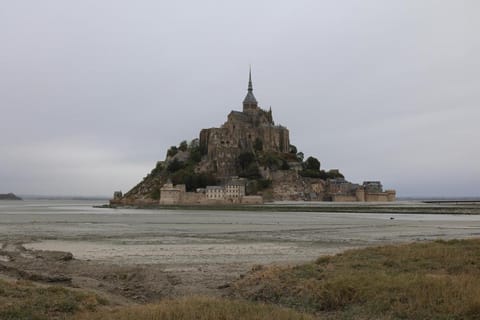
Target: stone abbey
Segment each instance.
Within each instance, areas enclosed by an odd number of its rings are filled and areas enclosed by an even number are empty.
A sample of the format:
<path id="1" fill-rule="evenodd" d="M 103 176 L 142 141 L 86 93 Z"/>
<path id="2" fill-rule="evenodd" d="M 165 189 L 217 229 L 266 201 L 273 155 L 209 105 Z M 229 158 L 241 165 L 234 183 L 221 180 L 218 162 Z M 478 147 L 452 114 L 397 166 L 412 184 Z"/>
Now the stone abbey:
<path id="1" fill-rule="evenodd" d="M 286 200 L 294 201 L 375 202 L 395 201 L 395 190 L 384 190 L 380 181 L 366 181 L 362 185 L 349 182 L 336 168 L 328 171 L 320 169 L 320 162 L 311 156 L 304 161 L 302 152 L 298 153 L 296 147 L 290 144 L 289 131 L 286 127 L 274 124 L 271 107 L 268 111 L 260 108 L 253 92 L 252 76 L 250 70 L 247 93 L 243 101 L 243 111 L 232 111 L 228 114 L 226 122 L 221 126 L 201 130 L 198 139 L 194 139 L 189 143 L 185 141 L 169 149 L 165 161 L 157 161 L 157 166 L 138 184 L 124 195 L 120 192 L 115 193 L 110 205 L 128 205 L 149 204 L 172 205 L 183 204 L 192 205 L 215 204 L 260 204 L 265 201 Z"/>
<path id="2" fill-rule="evenodd" d="M 240 154 L 256 149 L 260 149 L 264 152 L 271 152 L 288 153 L 290 145 L 289 132 L 287 128 L 275 124 L 273 120 L 272 112 L 271 108 L 267 111 L 260 108 L 256 99 L 253 93 L 251 70 L 249 74 L 248 90 L 247 94 L 243 101 L 243 111 L 231 111 L 226 122 L 219 128 L 202 129 L 200 133 L 200 146 L 202 150 L 206 151 L 207 158 L 216 168 L 217 174 L 221 177 L 226 177 L 235 175 L 235 164 L 236 160 Z"/>

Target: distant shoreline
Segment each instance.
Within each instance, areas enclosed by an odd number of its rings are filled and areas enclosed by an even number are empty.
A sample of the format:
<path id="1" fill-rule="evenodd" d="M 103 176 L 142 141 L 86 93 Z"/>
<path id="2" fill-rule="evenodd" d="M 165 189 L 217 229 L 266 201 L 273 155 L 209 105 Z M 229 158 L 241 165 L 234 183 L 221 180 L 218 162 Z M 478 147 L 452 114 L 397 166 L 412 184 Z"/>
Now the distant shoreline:
<path id="1" fill-rule="evenodd" d="M 119 208 L 140 209 L 169 210 L 191 210 L 214 211 L 247 211 L 270 212 L 324 212 L 363 213 L 381 213 L 404 214 L 460 214 L 475 215 L 480 214 L 480 201 L 473 201 L 459 200 L 453 201 L 447 200 L 432 201 L 410 201 L 390 203 L 347 203 L 317 202 L 312 203 L 306 202 L 299 202 L 295 203 L 291 202 L 285 204 L 279 203 L 269 203 L 262 205 L 159 205 L 154 204 L 134 205 L 107 205 L 95 206 L 97 208 L 110 208 L 114 209 Z"/>

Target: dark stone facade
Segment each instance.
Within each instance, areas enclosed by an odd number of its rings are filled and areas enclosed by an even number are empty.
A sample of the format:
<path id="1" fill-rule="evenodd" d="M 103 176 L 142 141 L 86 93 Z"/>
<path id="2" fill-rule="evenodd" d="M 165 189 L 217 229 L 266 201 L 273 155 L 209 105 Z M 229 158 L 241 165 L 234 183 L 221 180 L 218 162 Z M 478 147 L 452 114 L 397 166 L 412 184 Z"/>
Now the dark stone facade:
<path id="1" fill-rule="evenodd" d="M 200 147 L 203 153 L 207 155 L 207 160 L 213 163 L 217 174 L 221 177 L 227 177 L 235 174 L 235 161 L 241 153 L 252 151 L 260 146 L 264 152 L 273 152 L 288 153 L 290 144 L 288 129 L 282 126 L 275 125 L 273 118 L 271 109 L 267 111 L 260 108 L 253 93 L 252 83 L 250 77 L 249 82 L 248 92 L 243 102 L 243 111 L 231 111 L 225 123 L 219 128 L 202 129 L 200 133 Z"/>

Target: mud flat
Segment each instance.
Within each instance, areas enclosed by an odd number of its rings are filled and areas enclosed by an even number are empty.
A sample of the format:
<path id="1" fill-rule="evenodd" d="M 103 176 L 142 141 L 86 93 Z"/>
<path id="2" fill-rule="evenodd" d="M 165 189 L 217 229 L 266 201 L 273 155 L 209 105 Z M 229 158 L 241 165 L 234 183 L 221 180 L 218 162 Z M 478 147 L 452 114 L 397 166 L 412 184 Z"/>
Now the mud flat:
<path id="1" fill-rule="evenodd" d="M 385 244 L 440 239 L 480 237 L 480 215 L 410 213 L 320 212 L 286 211 L 186 210 L 108 209 L 92 208 L 92 201 L 25 201 L 18 204 L 0 205 L 0 275 L 92 289 L 117 297 L 121 301 L 153 301 L 165 297 L 195 294 L 221 295 L 230 282 L 240 277 L 258 264 L 293 264 L 315 259 L 320 255 L 333 254 L 347 249 Z M 402 210 L 413 204 L 401 204 Z"/>

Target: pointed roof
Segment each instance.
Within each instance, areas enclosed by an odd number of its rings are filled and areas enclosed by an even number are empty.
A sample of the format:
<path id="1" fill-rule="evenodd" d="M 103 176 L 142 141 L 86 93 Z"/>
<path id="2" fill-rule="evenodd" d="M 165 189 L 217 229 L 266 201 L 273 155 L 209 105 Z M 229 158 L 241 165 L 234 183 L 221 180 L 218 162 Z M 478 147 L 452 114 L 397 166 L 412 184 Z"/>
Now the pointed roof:
<path id="1" fill-rule="evenodd" d="M 248 91 L 246 96 L 243 102 L 244 106 L 245 104 L 250 105 L 257 105 L 257 101 L 253 93 L 253 87 L 251 77 L 251 69 L 250 67 L 249 74 Z"/>

